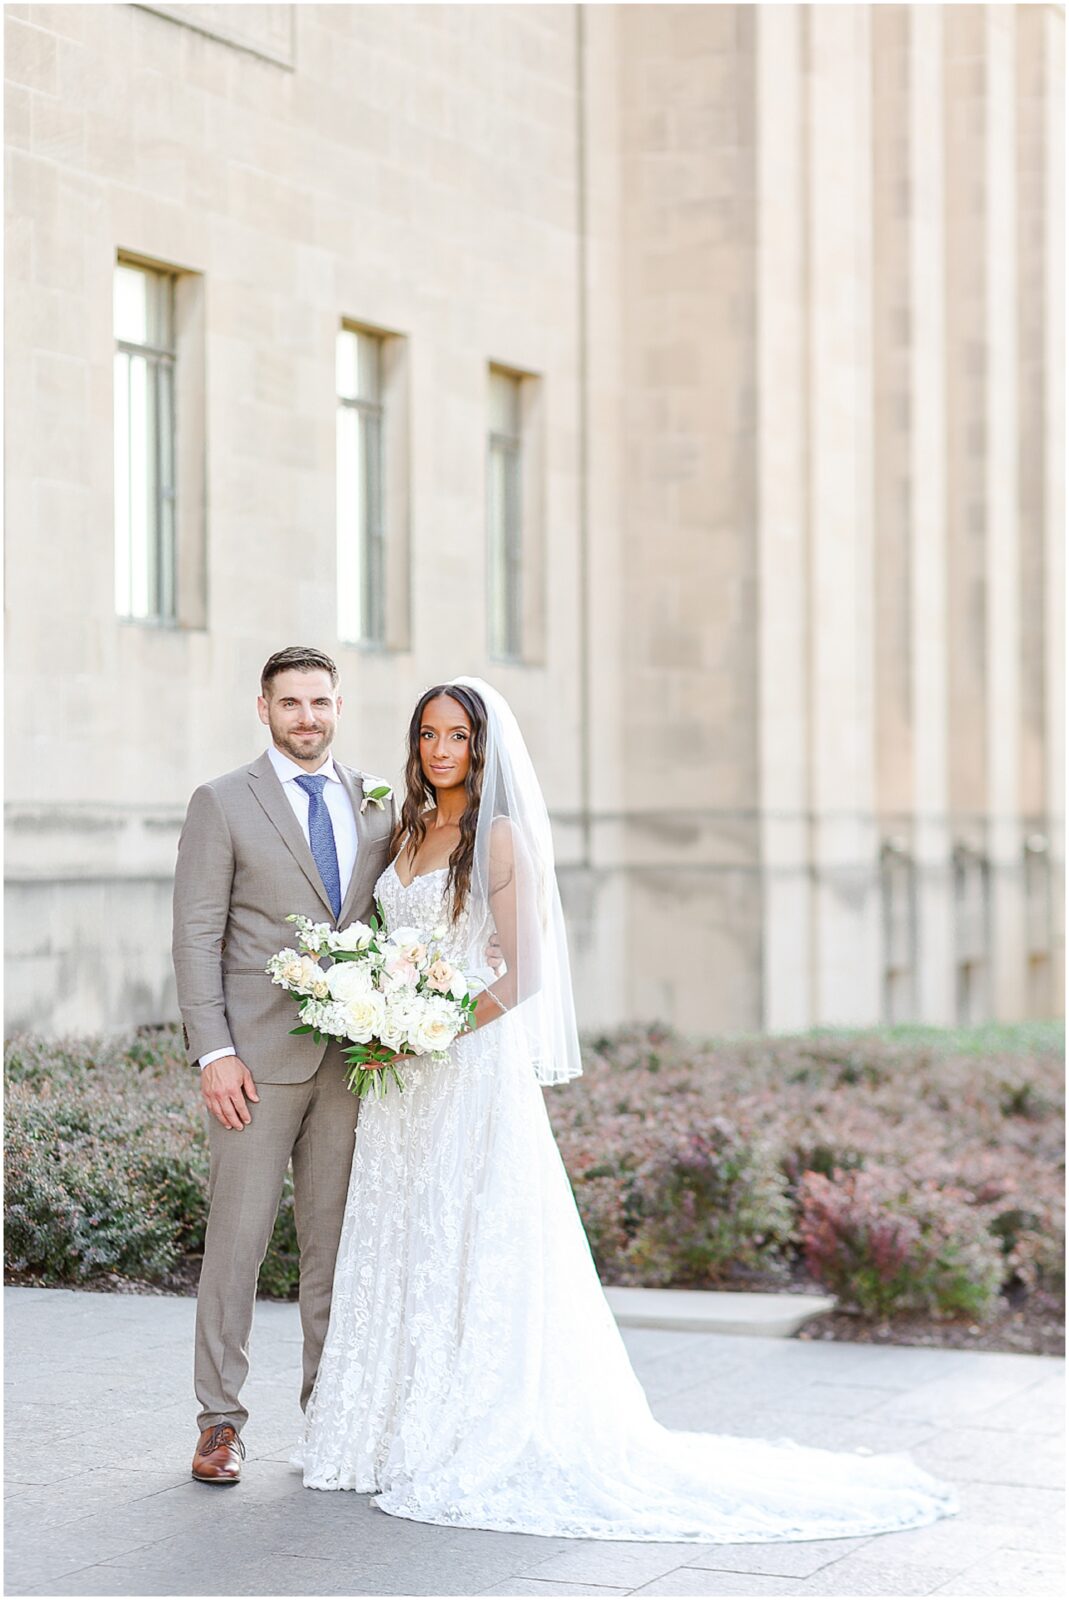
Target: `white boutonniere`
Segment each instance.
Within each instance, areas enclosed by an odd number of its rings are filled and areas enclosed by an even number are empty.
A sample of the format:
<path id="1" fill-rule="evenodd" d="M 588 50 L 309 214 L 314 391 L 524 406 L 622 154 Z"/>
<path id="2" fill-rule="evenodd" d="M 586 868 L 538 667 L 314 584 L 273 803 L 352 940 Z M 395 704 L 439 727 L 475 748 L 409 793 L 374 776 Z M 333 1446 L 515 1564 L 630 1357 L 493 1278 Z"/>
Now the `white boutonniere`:
<path id="1" fill-rule="evenodd" d="M 393 795 L 391 786 L 373 778 L 363 778 L 363 792 L 364 796 L 360 809 L 361 815 L 365 812 L 370 802 L 380 810 L 385 810 L 385 802 Z"/>

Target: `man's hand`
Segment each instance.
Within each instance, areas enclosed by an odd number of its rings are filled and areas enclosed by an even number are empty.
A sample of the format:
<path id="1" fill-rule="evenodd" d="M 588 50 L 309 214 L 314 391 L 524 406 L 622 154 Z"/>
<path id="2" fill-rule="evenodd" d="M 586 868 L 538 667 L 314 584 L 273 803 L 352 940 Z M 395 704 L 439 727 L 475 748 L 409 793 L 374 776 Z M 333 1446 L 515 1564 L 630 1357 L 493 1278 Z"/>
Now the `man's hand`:
<path id="1" fill-rule="evenodd" d="M 491 936 L 486 947 L 485 956 L 487 964 L 499 978 L 505 972 L 505 960 L 504 953 L 496 931 Z"/>
<path id="2" fill-rule="evenodd" d="M 208 1064 L 201 1072 L 202 1096 L 208 1109 L 225 1128 L 241 1131 L 252 1120 L 245 1099 L 258 1103 L 259 1097 L 250 1071 L 236 1055 L 220 1058 Z"/>

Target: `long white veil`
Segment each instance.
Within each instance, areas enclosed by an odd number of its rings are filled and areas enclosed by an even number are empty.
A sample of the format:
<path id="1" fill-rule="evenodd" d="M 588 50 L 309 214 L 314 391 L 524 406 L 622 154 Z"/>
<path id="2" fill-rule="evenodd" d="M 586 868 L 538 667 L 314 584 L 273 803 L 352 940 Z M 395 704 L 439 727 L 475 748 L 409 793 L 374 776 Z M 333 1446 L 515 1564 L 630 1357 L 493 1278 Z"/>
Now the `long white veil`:
<path id="1" fill-rule="evenodd" d="M 506 956 L 508 973 L 489 986 L 510 1014 L 517 1046 L 525 1050 L 540 1084 L 559 1084 L 580 1075 L 582 1069 L 564 922 L 555 871 L 551 828 L 545 800 L 519 725 L 503 695 L 482 679 L 460 676 L 451 682 L 477 694 L 487 710 L 487 729 L 470 894 L 474 927 L 493 921 Z"/>

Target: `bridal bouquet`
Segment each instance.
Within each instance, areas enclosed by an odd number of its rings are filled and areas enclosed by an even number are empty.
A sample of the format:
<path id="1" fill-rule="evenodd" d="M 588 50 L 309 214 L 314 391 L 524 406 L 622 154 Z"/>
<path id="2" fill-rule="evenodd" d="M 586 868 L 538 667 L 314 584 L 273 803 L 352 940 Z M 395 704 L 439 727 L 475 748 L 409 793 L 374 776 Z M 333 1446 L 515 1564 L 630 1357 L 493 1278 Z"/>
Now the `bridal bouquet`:
<path id="1" fill-rule="evenodd" d="M 392 1058 L 397 1054 L 428 1055 L 440 1061 L 455 1038 L 472 1026 L 476 1002 L 466 974 L 442 955 L 440 945 L 445 928 L 429 932 L 413 927 L 399 928 L 386 937 L 382 916 L 374 915 L 369 924 L 354 922 L 341 931 L 294 913 L 285 920 L 296 925 L 297 949 L 285 949 L 270 958 L 265 969 L 271 980 L 292 994 L 299 1007 L 300 1024 L 290 1031 L 295 1034 L 312 1034 L 318 1044 L 328 1037 L 349 1041 L 343 1052 L 347 1065 L 347 1087 L 359 1097 L 383 1098 L 392 1080 L 403 1090 L 403 1081 Z M 330 957 L 330 965 L 320 965 L 321 957 Z"/>

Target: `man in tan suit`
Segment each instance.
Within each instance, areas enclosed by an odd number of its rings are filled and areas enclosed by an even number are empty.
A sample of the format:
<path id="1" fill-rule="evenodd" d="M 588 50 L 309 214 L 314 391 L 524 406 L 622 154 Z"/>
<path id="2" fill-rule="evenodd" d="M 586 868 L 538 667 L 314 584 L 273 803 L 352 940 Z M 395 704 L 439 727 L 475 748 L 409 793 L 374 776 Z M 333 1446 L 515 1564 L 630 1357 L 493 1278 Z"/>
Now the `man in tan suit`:
<path id="1" fill-rule="evenodd" d="M 249 1366 L 247 1353 L 258 1274 L 272 1233 L 288 1164 L 292 1160 L 300 1265 L 300 1307 L 304 1340 L 302 1408 L 310 1397 L 327 1328 L 333 1277 L 353 1150 L 358 1101 L 345 1087 L 341 1047 L 290 1034 L 298 1018 L 291 996 L 271 982 L 264 969 L 269 956 L 292 942 L 291 912 L 340 928 L 372 914 L 374 884 L 387 863 L 396 813 L 392 796 L 368 802 L 376 781 L 331 759 L 331 749 L 342 704 L 335 663 L 318 650 L 293 647 L 274 654 L 263 668 L 258 710 L 272 743 L 254 762 L 198 787 L 190 801 L 179 843 L 174 892 L 173 958 L 187 1047 L 200 1072 L 210 1131 L 209 1215 L 197 1306 L 195 1377 L 200 1433 L 192 1470 L 195 1479 L 218 1486 L 238 1482 L 244 1450 L 239 1435 L 248 1414 L 239 1397 Z"/>

